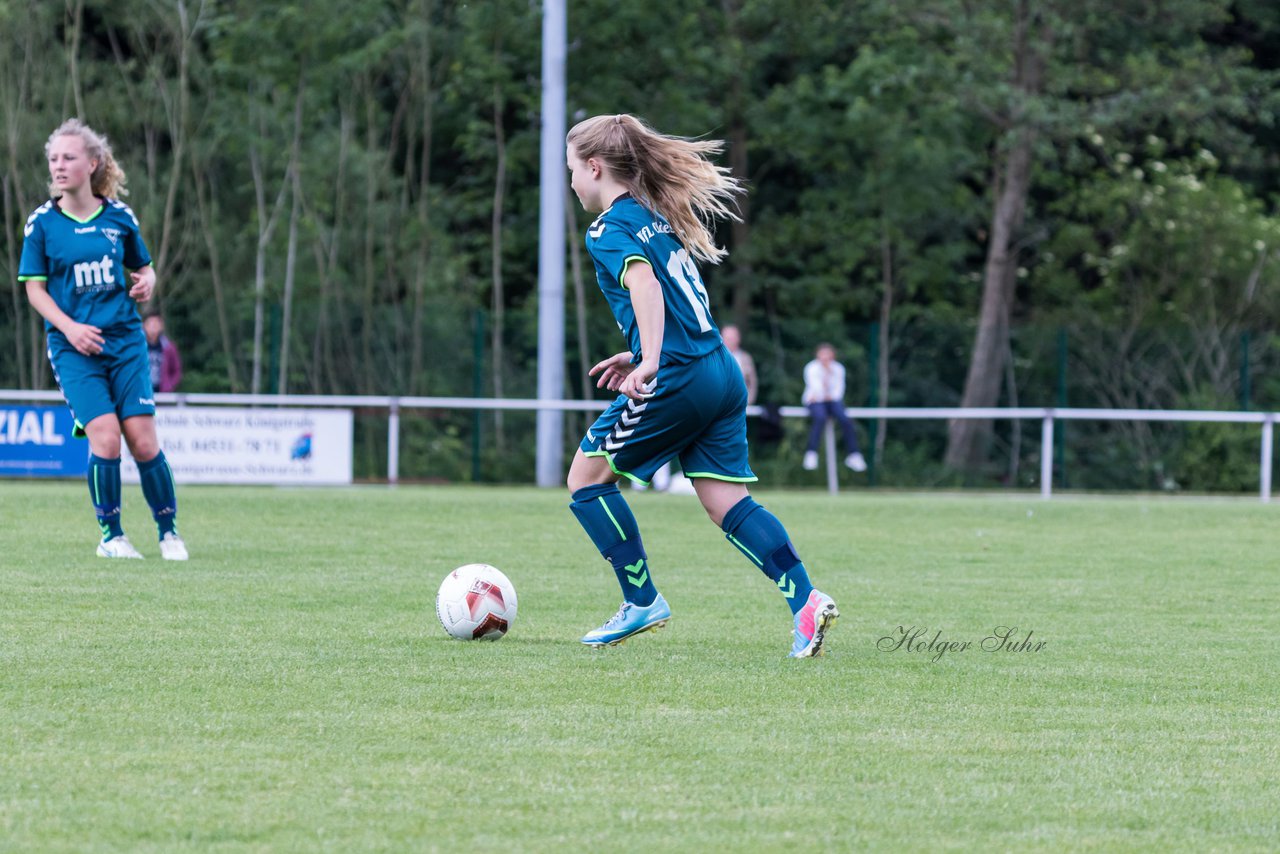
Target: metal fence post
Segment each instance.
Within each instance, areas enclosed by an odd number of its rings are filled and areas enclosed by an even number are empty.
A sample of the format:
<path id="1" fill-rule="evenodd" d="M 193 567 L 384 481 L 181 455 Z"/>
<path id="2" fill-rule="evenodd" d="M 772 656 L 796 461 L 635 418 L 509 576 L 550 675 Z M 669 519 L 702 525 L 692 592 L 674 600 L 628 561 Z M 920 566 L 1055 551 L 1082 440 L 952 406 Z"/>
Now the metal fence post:
<path id="1" fill-rule="evenodd" d="M 1042 419 L 1041 470 L 1041 498 L 1045 500 L 1051 499 L 1052 490 L 1054 443 L 1054 421 L 1052 409 L 1046 409 Z"/>
<path id="2" fill-rule="evenodd" d="M 398 475 L 400 408 L 398 399 L 392 398 L 389 405 L 388 428 L 387 479 L 389 484 L 394 486 L 398 481 Z"/>
<path id="3" fill-rule="evenodd" d="M 1267 503 L 1271 502 L 1271 489 L 1273 458 L 1273 440 L 1275 413 L 1268 413 L 1263 423 L 1260 469 L 1260 497 L 1262 502 Z"/>
<path id="4" fill-rule="evenodd" d="M 828 490 L 829 494 L 836 494 L 839 488 L 838 483 L 838 468 L 836 450 L 834 419 L 828 419 L 824 432 L 824 445 L 826 460 L 826 467 Z"/>

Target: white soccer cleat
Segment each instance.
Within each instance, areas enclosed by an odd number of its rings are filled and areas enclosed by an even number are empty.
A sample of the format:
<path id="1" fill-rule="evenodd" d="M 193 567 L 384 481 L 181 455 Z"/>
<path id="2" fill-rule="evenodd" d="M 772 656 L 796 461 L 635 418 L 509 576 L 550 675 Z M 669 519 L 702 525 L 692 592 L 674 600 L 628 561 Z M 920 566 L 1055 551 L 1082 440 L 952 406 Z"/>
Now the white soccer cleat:
<path id="1" fill-rule="evenodd" d="M 806 451 L 803 460 L 803 469 L 811 471 L 817 469 L 819 461 L 817 451 Z"/>
<path id="2" fill-rule="evenodd" d="M 863 455 L 859 452 L 855 452 L 848 455 L 845 460 L 845 465 L 852 470 L 856 472 L 865 472 L 867 469 L 867 464 Z"/>
<path id="3" fill-rule="evenodd" d="M 184 542 L 175 532 L 168 532 L 160 539 L 159 543 L 162 559 L 169 560 L 184 561 L 188 560 L 188 552 Z"/>
<path id="4" fill-rule="evenodd" d="M 137 551 L 125 535 L 121 535 L 99 543 L 97 547 L 98 556 L 106 558 L 143 559 L 143 555 Z"/>

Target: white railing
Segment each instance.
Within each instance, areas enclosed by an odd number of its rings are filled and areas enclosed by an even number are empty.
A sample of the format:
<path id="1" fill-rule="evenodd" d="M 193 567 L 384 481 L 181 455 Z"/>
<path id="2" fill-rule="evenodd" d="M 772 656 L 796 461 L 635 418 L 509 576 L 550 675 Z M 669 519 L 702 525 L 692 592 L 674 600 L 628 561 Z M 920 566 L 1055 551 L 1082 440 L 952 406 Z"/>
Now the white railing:
<path id="1" fill-rule="evenodd" d="M 1054 421 L 1059 420 L 1098 421 L 1121 421 L 1261 424 L 1261 445 L 1259 467 L 1259 497 L 1264 502 L 1271 501 L 1274 427 L 1280 413 L 1183 410 L 1127 410 L 1082 408 L 1021 407 L 1015 408 L 967 408 L 847 407 L 846 412 L 851 418 L 869 420 L 885 419 L 944 420 L 968 419 L 991 420 L 1039 420 L 1041 424 L 1041 450 L 1040 493 L 1045 500 L 1052 496 Z M 599 412 L 611 401 L 556 400 L 347 395 L 272 395 L 181 393 L 156 394 L 157 403 L 181 405 L 215 405 L 364 408 L 385 409 L 388 413 L 387 481 L 394 483 L 398 480 L 399 454 L 399 414 L 402 409 L 561 411 Z M 61 403 L 64 397 L 57 391 L 0 390 L 0 401 Z M 837 487 L 833 432 L 827 431 L 827 487 L 834 492 Z M 780 408 L 782 417 L 808 418 L 808 409 L 796 406 Z M 762 407 L 750 406 L 747 415 L 759 416 Z"/>

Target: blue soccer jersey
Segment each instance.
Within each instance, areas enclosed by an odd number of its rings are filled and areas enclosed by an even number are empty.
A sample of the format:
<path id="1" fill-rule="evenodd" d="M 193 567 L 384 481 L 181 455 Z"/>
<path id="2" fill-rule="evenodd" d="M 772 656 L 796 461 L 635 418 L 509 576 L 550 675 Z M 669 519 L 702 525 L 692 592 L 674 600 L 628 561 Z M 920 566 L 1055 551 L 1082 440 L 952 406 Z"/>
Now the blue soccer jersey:
<path id="1" fill-rule="evenodd" d="M 638 261 L 648 262 L 661 286 L 665 305 L 665 327 L 659 365 L 688 363 L 715 351 L 723 343 L 708 306 L 708 296 L 694 261 L 662 216 L 645 208 L 628 194 L 617 199 L 588 229 L 586 244 L 595 265 L 598 283 L 637 361 L 642 356 L 640 334 L 625 282 L 627 266 Z"/>
<path id="2" fill-rule="evenodd" d="M 126 296 L 132 284 L 127 272 L 149 265 L 151 258 L 140 234 L 138 221 L 129 207 L 119 200 L 103 199 L 103 205 L 95 215 L 81 221 L 62 211 L 55 200 L 50 200 L 35 210 L 26 221 L 18 281 L 43 279 L 56 305 L 75 321 L 95 326 L 105 331 L 140 326 L 141 322 L 134 301 Z M 54 326 L 46 321 L 46 329 L 52 331 Z"/>

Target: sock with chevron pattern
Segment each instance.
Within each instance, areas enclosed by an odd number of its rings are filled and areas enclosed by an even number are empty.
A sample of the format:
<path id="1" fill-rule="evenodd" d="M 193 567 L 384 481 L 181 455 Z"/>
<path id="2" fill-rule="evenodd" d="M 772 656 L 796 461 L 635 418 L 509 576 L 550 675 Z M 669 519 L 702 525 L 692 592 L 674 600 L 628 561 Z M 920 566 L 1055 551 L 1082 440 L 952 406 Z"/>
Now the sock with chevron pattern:
<path id="1" fill-rule="evenodd" d="M 657 595 L 650 573 L 644 548 L 637 523 L 628 505 L 615 484 L 595 484 L 575 491 L 572 495 L 571 510 L 604 558 L 609 561 L 616 574 L 626 602 L 645 607 L 653 603 Z"/>
<path id="2" fill-rule="evenodd" d="M 748 496 L 736 504 L 726 513 L 721 525 L 727 539 L 770 579 L 775 583 L 783 594 L 793 614 L 798 612 L 806 603 L 813 588 L 807 572 L 782 523 L 771 513 Z"/>

